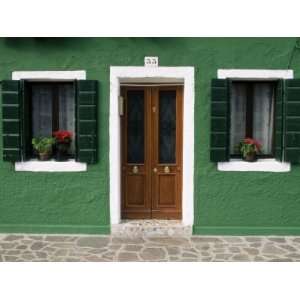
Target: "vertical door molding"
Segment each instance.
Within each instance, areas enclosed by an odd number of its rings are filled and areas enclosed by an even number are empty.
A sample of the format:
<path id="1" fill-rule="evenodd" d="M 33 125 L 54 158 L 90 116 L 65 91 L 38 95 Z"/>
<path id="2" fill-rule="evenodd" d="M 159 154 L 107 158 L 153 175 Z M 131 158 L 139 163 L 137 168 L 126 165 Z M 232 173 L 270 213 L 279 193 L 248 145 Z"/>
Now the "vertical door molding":
<path id="1" fill-rule="evenodd" d="M 157 219 L 163 218 L 178 219 L 182 219 L 182 137 L 182 118 L 183 110 L 182 95 L 183 89 L 180 85 L 179 87 L 166 86 L 155 88 L 152 98 L 152 106 L 156 107 L 156 113 L 153 114 L 152 121 L 152 162 L 152 168 L 156 169 L 156 173 L 152 173 L 152 218 Z M 174 116 L 175 128 L 175 140 L 173 152 L 174 156 L 165 157 L 161 157 L 161 150 L 163 150 L 160 138 L 163 133 L 160 127 L 161 125 L 160 121 L 162 116 L 167 117 L 166 111 L 161 115 L 162 103 L 163 99 L 162 94 L 171 93 L 174 97 L 168 98 L 173 100 L 174 107 L 175 112 Z M 172 109 L 172 105 L 168 107 Z M 168 171 L 164 171 L 166 167 Z"/>

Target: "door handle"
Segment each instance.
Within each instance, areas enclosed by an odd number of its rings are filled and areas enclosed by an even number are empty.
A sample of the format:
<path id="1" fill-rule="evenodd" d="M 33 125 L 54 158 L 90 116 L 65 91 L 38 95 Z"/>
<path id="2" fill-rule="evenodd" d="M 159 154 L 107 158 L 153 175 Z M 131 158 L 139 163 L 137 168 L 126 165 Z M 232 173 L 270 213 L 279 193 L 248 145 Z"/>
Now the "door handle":
<path id="1" fill-rule="evenodd" d="M 165 166 L 164 169 L 164 173 L 169 173 L 170 171 L 169 167 L 167 166 Z"/>
<path id="2" fill-rule="evenodd" d="M 138 173 L 138 166 L 134 166 L 132 169 L 132 171 L 134 174 Z"/>
<path id="3" fill-rule="evenodd" d="M 155 173 L 157 173 L 157 168 L 154 168 L 153 171 Z"/>

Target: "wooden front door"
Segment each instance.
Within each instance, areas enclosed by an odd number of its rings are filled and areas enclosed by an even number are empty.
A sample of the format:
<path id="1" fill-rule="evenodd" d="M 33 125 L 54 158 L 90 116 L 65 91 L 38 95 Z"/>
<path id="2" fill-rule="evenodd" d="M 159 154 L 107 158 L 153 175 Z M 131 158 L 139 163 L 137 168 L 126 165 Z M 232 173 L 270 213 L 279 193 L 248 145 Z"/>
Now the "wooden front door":
<path id="1" fill-rule="evenodd" d="M 144 86 L 140 87 L 123 87 L 121 91 L 124 101 L 124 112 L 122 119 L 122 219 L 181 219 L 182 213 L 181 191 L 182 187 L 182 117 L 183 113 L 182 86 L 177 86 Z"/>

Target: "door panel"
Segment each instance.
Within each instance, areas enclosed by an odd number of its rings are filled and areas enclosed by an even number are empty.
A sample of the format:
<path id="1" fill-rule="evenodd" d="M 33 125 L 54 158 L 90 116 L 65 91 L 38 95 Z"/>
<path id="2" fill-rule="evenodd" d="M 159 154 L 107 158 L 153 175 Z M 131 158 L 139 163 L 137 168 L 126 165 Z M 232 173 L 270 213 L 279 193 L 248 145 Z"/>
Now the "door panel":
<path id="1" fill-rule="evenodd" d="M 181 185 L 182 143 L 182 88 L 178 87 L 161 87 L 154 89 L 152 97 L 152 103 L 156 108 L 156 112 L 152 118 L 153 128 L 153 139 L 152 166 L 153 170 L 152 175 L 152 218 L 176 219 L 180 219 L 182 214 L 181 191 Z"/>
<path id="2" fill-rule="evenodd" d="M 176 197 L 176 175 L 172 174 L 171 175 L 161 174 L 163 175 L 158 175 L 158 192 L 160 196 L 158 199 L 158 205 L 159 207 L 168 206 L 175 207 L 176 203 L 175 204 L 174 200 Z"/>
<path id="3" fill-rule="evenodd" d="M 122 122 L 122 214 L 121 212 L 122 218 L 151 218 L 150 180 L 149 175 L 150 163 L 148 145 L 149 136 L 148 127 L 149 118 L 148 116 L 150 91 L 143 88 L 129 89 L 123 89 L 124 105 L 124 114 Z"/>
<path id="4" fill-rule="evenodd" d="M 128 175 L 126 178 L 126 187 L 127 185 L 126 194 L 126 201 L 127 199 L 126 206 L 129 207 L 139 207 L 144 206 L 144 197 L 146 190 L 145 176 L 143 175 Z"/>
<path id="5" fill-rule="evenodd" d="M 122 218 L 149 218 L 172 219 L 180 219 L 182 207 L 181 201 L 182 171 L 182 87 L 127 87 L 122 89 L 122 93 L 124 100 L 124 115 L 122 118 Z"/>

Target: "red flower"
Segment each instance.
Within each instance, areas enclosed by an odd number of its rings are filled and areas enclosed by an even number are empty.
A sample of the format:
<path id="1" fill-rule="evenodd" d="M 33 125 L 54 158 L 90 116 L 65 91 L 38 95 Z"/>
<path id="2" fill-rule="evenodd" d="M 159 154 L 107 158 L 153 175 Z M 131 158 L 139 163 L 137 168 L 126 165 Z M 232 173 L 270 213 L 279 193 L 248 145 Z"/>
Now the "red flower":
<path id="1" fill-rule="evenodd" d="M 72 137 L 72 133 L 69 131 L 60 130 L 60 131 L 53 132 L 53 136 L 54 136 L 57 142 L 65 143 L 69 143 L 71 141 Z"/>
<path id="2" fill-rule="evenodd" d="M 261 148 L 261 144 L 256 140 L 251 138 L 245 138 L 243 141 L 244 145 L 245 144 L 255 145 L 258 150 L 262 149 Z"/>

